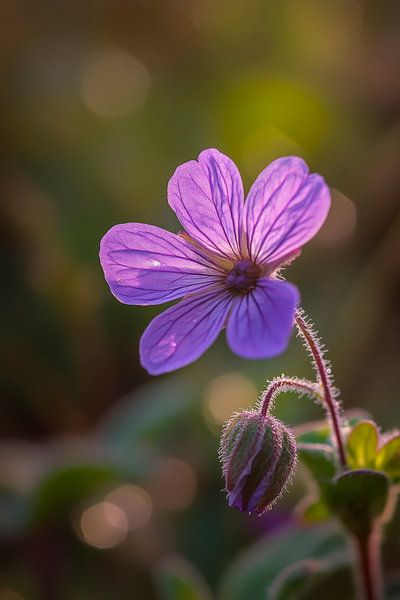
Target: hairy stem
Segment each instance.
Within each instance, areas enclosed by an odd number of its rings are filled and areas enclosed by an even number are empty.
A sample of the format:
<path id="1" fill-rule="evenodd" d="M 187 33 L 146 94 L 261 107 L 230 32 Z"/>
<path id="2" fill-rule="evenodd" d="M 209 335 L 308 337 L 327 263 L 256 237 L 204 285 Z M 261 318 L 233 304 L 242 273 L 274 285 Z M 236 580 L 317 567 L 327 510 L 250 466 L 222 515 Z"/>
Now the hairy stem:
<path id="1" fill-rule="evenodd" d="M 356 538 L 355 543 L 358 561 L 359 575 L 359 594 L 360 600 L 383 600 L 381 560 L 380 553 L 380 536 L 378 532 L 373 532 L 368 535 Z"/>
<path id="2" fill-rule="evenodd" d="M 335 398 L 335 390 L 332 379 L 330 366 L 328 362 L 324 357 L 324 351 L 320 342 L 316 335 L 312 326 L 308 321 L 303 311 L 300 308 L 296 313 L 295 320 L 299 333 L 310 353 L 317 376 L 323 392 L 323 401 L 329 415 L 336 444 L 338 451 L 340 463 L 342 467 L 346 467 L 346 457 L 342 429 L 340 410 Z"/>
<path id="3" fill-rule="evenodd" d="M 306 380 L 293 377 L 287 377 L 283 375 L 283 376 L 273 379 L 269 384 L 261 398 L 261 413 L 263 416 L 267 415 L 269 408 L 279 393 L 290 391 L 296 392 L 300 395 L 306 395 L 319 402 L 323 401 L 323 399 L 319 384 L 311 382 Z"/>

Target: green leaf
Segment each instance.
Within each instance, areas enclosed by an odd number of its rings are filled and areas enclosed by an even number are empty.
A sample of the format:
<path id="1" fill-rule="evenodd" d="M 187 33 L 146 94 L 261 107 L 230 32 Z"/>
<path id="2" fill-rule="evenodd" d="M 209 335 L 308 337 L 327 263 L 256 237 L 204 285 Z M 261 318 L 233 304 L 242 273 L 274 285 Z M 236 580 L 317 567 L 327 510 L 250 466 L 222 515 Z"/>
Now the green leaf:
<path id="1" fill-rule="evenodd" d="M 179 557 L 172 557 L 164 560 L 154 572 L 155 583 L 161 600 L 209 600 L 211 595 L 201 575 L 195 570 L 193 566 L 183 559 Z"/>
<path id="2" fill-rule="evenodd" d="M 279 574 L 270 587 L 267 594 L 267 600 L 309 600 L 321 586 L 323 588 L 325 598 L 327 583 L 333 575 L 339 572 L 342 573 L 345 569 L 349 575 L 349 564 L 348 557 L 343 553 L 339 552 L 337 555 L 333 555 L 327 559 L 323 560 L 317 559 L 306 559 L 290 565 L 283 571 Z M 350 584 L 347 588 L 352 589 L 350 576 Z"/>
<path id="3" fill-rule="evenodd" d="M 326 420 L 321 421 L 316 421 L 298 426 L 294 429 L 296 437 L 298 443 L 317 444 L 323 444 L 332 445 L 331 432 L 330 428 Z M 350 427 L 354 427 L 360 420 L 366 420 L 369 416 L 365 411 L 357 410 L 345 411 L 345 419 Z"/>
<path id="4" fill-rule="evenodd" d="M 313 524 L 323 522 L 331 516 L 331 512 L 329 508 L 323 499 L 312 496 L 307 496 L 296 508 L 296 512 L 302 521 L 307 524 Z"/>
<path id="5" fill-rule="evenodd" d="M 98 432 L 102 438 L 118 447 L 130 450 L 139 444 L 147 444 L 155 440 L 159 443 L 159 436 L 169 431 L 172 425 L 181 420 L 187 419 L 188 414 L 194 406 L 196 397 L 193 390 L 193 386 L 178 378 L 171 377 L 161 381 L 153 381 L 143 386 L 138 390 L 122 399 L 106 416 L 98 428 Z"/>
<path id="6" fill-rule="evenodd" d="M 61 517 L 83 499 L 121 481 L 119 472 L 110 467 L 98 465 L 76 465 L 63 467 L 48 474 L 37 487 L 33 495 L 31 506 L 31 521 L 34 523 L 54 520 Z"/>
<path id="7" fill-rule="evenodd" d="M 383 472 L 364 469 L 346 472 L 336 477 L 332 483 L 327 489 L 327 498 L 330 507 L 339 517 L 348 529 L 358 536 L 368 535 L 372 529 L 374 521 L 383 513 L 388 499 L 389 489 L 389 480 Z"/>
<path id="8" fill-rule="evenodd" d="M 337 600 L 338 597 L 347 598 L 354 598 L 354 577 L 351 565 L 348 560 L 344 561 L 343 559 L 332 557 L 329 562 L 329 567 L 321 570 L 321 572 L 312 578 L 308 586 L 291 600 L 321 600 L 322 597 L 325 600 Z"/>
<path id="9" fill-rule="evenodd" d="M 324 422 L 317 422 L 315 423 L 311 423 L 307 425 L 298 427 L 299 428 L 295 429 L 296 439 L 298 443 L 315 444 L 330 444 L 330 430 L 328 425 Z"/>
<path id="10" fill-rule="evenodd" d="M 316 481 L 322 487 L 334 477 L 337 470 L 335 453 L 332 447 L 325 444 L 308 444 L 302 443 L 298 445 L 298 452 L 300 460 L 305 464 Z"/>
<path id="11" fill-rule="evenodd" d="M 349 561 L 347 546 L 342 532 L 337 529 L 334 524 L 330 523 L 301 529 L 295 529 L 279 536 L 262 540 L 246 551 L 232 564 L 222 580 L 220 591 L 218 598 L 224 600 L 265 600 L 265 595 L 278 575 L 290 565 L 296 562 L 311 559 L 328 560 L 339 553 L 343 553 L 343 561 Z"/>
<path id="12" fill-rule="evenodd" d="M 376 468 L 383 471 L 396 482 L 400 482 L 400 434 L 397 434 L 387 441 L 380 449 L 376 457 Z"/>
<path id="13" fill-rule="evenodd" d="M 349 466 L 355 469 L 362 468 L 373 468 L 375 465 L 375 458 L 377 451 L 379 436 L 378 430 L 375 423 L 372 421 L 359 421 L 351 431 L 347 439 L 347 455 Z"/>
<path id="14" fill-rule="evenodd" d="M 272 583 L 268 592 L 268 600 L 287 600 L 298 597 L 299 593 L 303 591 L 309 587 L 310 583 L 315 576 L 320 574 L 321 570 L 321 562 L 315 559 L 305 559 L 289 566 L 278 575 Z"/>

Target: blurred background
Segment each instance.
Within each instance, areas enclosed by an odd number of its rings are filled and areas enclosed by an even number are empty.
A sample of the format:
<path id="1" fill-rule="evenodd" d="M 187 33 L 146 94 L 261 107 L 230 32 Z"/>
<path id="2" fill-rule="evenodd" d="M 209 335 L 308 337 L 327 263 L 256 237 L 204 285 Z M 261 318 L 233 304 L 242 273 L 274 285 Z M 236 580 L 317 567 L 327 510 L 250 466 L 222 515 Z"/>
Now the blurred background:
<path id="1" fill-rule="evenodd" d="M 113 224 L 137 220 L 176 231 L 180 228 L 166 201 L 166 185 L 174 169 L 207 147 L 216 147 L 237 161 L 247 189 L 260 170 L 279 155 L 295 154 L 306 158 L 313 171 L 322 172 L 332 189 L 333 208 L 324 227 L 291 267 L 287 277 L 301 288 L 304 309 L 312 316 L 328 346 L 345 407 L 359 407 L 374 415 L 385 430 L 400 424 L 399 386 L 400 146 L 400 6 L 397 0 L 187 0 L 151 0 L 43 1 L 3 0 L 0 38 L 1 100 L 1 305 L 0 386 L 2 417 L 0 423 L 0 600 L 43 599 L 132 599 L 232 597 L 225 573 L 232 561 L 252 545 L 282 540 L 294 523 L 293 510 L 305 487 L 300 473 L 289 495 L 260 520 L 240 515 L 226 506 L 217 453 L 220 425 L 233 411 L 253 404 L 268 378 L 281 374 L 312 375 L 304 350 L 295 336 L 287 353 L 269 362 L 248 362 L 231 355 L 222 336 L 199 362 L 171 375 L 151 379 L 138 364 L 138 344 L 141 333 L 160 307 L 127 307 L 111 296 L 98 263 L 98 240 Z M 322 417 L 320 410 L 308 401 L 287 395 L 280 398 L 275 413 L 291 426 Z M 400 517 L 386 535 L 385 564 L 388 574 L 400 569 Z"/>

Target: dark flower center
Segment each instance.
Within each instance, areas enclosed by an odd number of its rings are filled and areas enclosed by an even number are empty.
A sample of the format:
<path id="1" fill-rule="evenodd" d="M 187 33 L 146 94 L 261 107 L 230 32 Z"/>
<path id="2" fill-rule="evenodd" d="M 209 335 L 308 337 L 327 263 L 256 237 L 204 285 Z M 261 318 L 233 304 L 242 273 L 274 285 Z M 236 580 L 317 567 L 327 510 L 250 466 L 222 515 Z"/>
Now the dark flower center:
<path id="1" fill-rule="evenodd" d="M 245 293 L 253 289 L 254 289 L 257 280 L 261 274 L 261 268 L 249 260 L 241 260 L 236 263 L 231 271 L 227 274 L 226 283 L 228 287 L 239 292 Z"/>

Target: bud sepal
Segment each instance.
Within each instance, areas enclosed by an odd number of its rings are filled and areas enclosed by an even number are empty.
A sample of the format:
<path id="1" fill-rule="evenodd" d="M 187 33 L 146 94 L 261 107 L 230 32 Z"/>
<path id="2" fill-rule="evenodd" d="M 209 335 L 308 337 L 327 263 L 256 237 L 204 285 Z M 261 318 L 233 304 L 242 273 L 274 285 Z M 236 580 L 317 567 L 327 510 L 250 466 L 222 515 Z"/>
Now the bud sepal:
<path id="1" fill-rule="evenodd" d="M 228 499 L 229 505 L 243 512 L 260 515 L 272 507 L 284 492 L 293 477 L 297 463 L 297 454 L 295 437 L 289 429 L 280 421 L 270 415 L 264 415 L 257 411 L 243 411 L 233 415 L 224 428 L 221 439 L 220 454 Z"/>

